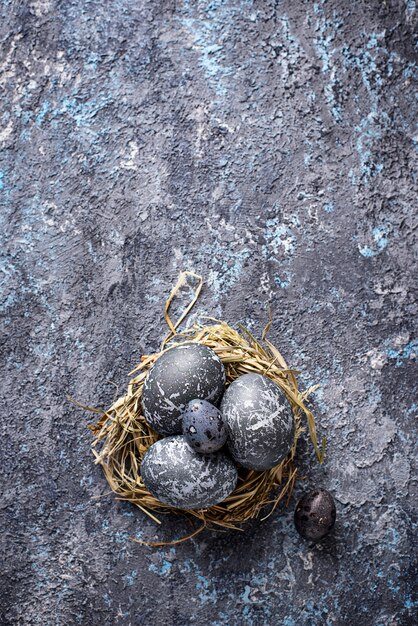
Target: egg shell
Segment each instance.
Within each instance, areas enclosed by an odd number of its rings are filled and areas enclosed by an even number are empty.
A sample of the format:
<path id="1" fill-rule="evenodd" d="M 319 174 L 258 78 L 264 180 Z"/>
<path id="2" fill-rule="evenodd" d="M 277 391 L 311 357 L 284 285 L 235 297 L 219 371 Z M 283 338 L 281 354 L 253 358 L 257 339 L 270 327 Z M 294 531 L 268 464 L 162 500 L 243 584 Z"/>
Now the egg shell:
<path id="1" fill-rule="evenodd" d="M 219 409 L 210 403 L 204 400 L 195 399 L 189 402 L 182 417 L 182 423 L 183 433 L 187 442 L 197 452 L 203 454 L 211 453 L 217 451 L 225 444 L 227 436 L 226 428 Z"/>
<path id="2" fill-rule="evenodd" d="M 142 393 L 142 402 L 143 414 L 150 426 L 162 435 L 177 434 L 182 433 L 182 413 L 189 402 L 196 398 L 204 399 L 216 405 L 220 402 L 225 386 L 225 372 L 223 364 L 215 352 L 203 344 L 195 343 L 185 343 L 169 349 L 160 356 L 151 369 L 144 383 Z"/>
<path id="3" fill-rule="evenodd" d="M 140 470 L 145 487 L 162 503 L 181 509 L 200 509 L 207 508 L 224 500 L 235 488 L 238 476 L 236 467 L 232 460 L 223 452 L 206 455 L 196 453 L 189 445 L 183 436 L 171 436 L 160 440 L 150 446 L 143 459 Z"/>
<path id="4" fill-rule="evenodd" d="M 228 433 L 227 445 L 234 460 L 246 468 L 261 471 L 271 468 L 283 460 L 288 453 L 294 440 L 294 421 L 291 407 L 283 392 L 271 379 L 259 374 L 244 374 L 233 381 L 225 391 L 220 408 Z"/>
<path id="5" fill-rule="evenodd" d="M 336 508 L 334 500 L 329 491 L 320 488 L 304 495 L 298 503 L 295 510 L 294 519 L 296 529 L 301 536 L 306 539 L 312 541 L 318 541 L 328 534 L 335 524 L 336 516 Z"/>

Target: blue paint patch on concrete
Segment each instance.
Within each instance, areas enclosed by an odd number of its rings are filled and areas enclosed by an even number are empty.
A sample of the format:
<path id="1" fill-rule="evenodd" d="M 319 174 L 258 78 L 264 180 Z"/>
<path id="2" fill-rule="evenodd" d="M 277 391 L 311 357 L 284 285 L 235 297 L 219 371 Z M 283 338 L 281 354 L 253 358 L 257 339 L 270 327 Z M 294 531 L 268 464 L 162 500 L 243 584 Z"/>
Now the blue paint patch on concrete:
<path id="1" fill-rule="evenodd" d="M 39 127 L 41 127 L 44 120 L 50 108 L 50 105 L 48 101 L 45 101 L 42 105 L 40 111 L 37 115 L 35 119 L 36 125 Z"/>
<path id="2" fill-rule="evenodd" d="M 126 544 L 126 543 L 129 539 L 129 533 L 125 531 L 117 531 L 114 533 L 114 537 L 117 544 Z"/>
<path id="3" fill-rule="evenodd" d="M 138 575 L 138 571 L 139 570 L 135 569 L 125 576 L 126 582 L 128 586 L 132 586 L 136 583 Z"/>
<path id="4" fill-rule="evenodd" d="M 417 4 L 415 0 L 404 0 L 405 8 L 405 15 L 407 19 L 408 20 L 412 19 L 413 16 L 417 9 Z"/>
<path id="5" fill-rule="evenodd" d="M 418 600 L 413 600 L 411 596 L 409 595 L 408 594 L 404 602 L 404 604 L 405 608 L 409 609 L 413 609 L 417 607 L 418 607 Z"/>
<path id="6" fill-rule="evenodd" d="M 94 52 L 90 52 L 85 62 L 85 67 L 87 68 L 95 71 L 97 69 L 100 58 L 98 54 Z"/>
<path id="7" fill-rule="evenodd" d="M 17 301 L 16 294 L 12 293 L 11 293 L 6 296 L 2 302 L 0 302 L 0 310 L 3 314 L 6 310 L 6 309 L 10 307 L 15 305 Z"/>
<path id="8" fill-rule="evenodd" d="M 324 86 L 324 93 L 326 102 L 336 123 L 340 124 L 343 120 L 342 108 L 335 95 L 339 93 L 340 80 L 338 76 L 338 67 L 334 60 L 334 58 L 339 51 L 334 45 L 338 31 L 342 27 L 344 23 L 341 19 L 337 19 L 335 13 L 333 20 L 324 19 L 322 7 L 315 3 L 314 8 L 314 12 L 318 17 L 315 24 L 315 31 L 317 34 L 313 41 L 317 55 L 322 64 L 321 71 L 326 76 L 328 81 Z"/>
<path id="9" fill-rule="evenodd" d="M 215 298 L 220 299 L 229 293 L 235 284 L 241 277 L 245 261 L 251 256 L 251 252 L 249 248 L 234 249 L 230 246 L 225 247 L 217 240 L 212 243 L 204 243 L 199 250 L 199 257 L 203 266 L 208 267 L 207 281 L 213 291 Z M 219 262 L 222 258 L 222 263 Z"/>
<path id="10" fill-rule="evenodd" d="M 374 257 L 382 252 L 387 246 L 389 242 L 388 235 L 388 231 L 387 227 L 381 225 L 373 228 L 372 232 L 372 236 L 373 244 L 369 246 L 370 245 L 364 245 L 359 247 L 359 251 L 362 256 L 366 258 L 370 258 Z"/>
<path id="11" fill-rule="evenodd" d="M 266 221 L 266 226 L 265 237 L 266 243 L 262 250 L 264 256 L 266 257 L 272 253 L 276 255 L 280 252 L 284 252 L 285 255 L 291 255 L 295 252 L 296 246 L 296 238 L 291 229 L 286 224 L 282 223 L 279 218 L 275 218 Z"/>
<path id="12" fill-rule="evenodd" d="M 387 245 L 388 243 L 387 232 L 387 228 L 383 226 L 378 226 L 372 229 L 373 237 L 373 238 L 377 245 L 378 250 L 380 251 L 384 249 Z"/>
<path id="13" fill-rule="evenodd" d="M 250 596 L 251 591 L 251 587 L 247 585 L 246 585 L 244 589 L 244 591 L 241 595 L 241 599 L 244 604 L 250 604 L 253 602 L 252 601 L 249 596 Z"/>
<path id="14" fill-rule="evenodd" d="M 297 249 L 297 239 L 293 229 L 301 225 L 298 216 L 291 215 L 285 222 L 278 218 L 273 218 L 266 221 L 264 233 L 264 243 L 261 248 L 261 253 L 263 258 L 268 261 L 279 267 L 279 269 L 274 269 L 273 279 L 275 284 L 282 289 L 287 289 L 290 285 L 292 277 L 291 263 L 294 255 Z"/>
<path id="15" fill-rule="evenodd" d="M 360 250 L 360 254 L 365 257 L 368 258 L 370 258 L 376 255 L 376 252 L 371 249 L 371 248 L 367 246 L 363 246 Z"/>
<path id="16" fill-rule="evenodd" d="M 105 109 L 114 103 L 114 99 L 109 96 L 104 96 L 102 95 L 96 98 L 92 98 L 84 102 L 81 102 L 75 98 L 68 97 L 63 99 L 59 106 L 57 106 L 51 114 L 52 118 L 57 121 L 61 116 L 66 115 L 70 116 L 74 121 L 77 127 L 82 128 L 90 125 L 97 114 Z"/>
<path id="17" fill-rule="evenodd" d="M 377 90 L 383 86 L 384 79 L 374 57 L 367 47 L 361 49 L 355 52 L 351 49 L 346 46 L 342 49 L 345 67 L 357 70 L 368 93 L 372 103 L 376 104 L 377 100 Z"/>
<path id="18" fill-rule="evenodd" d="M 190 35 L 194 43 L 194 47 L 199 55 L 198 63 L 205 73 L 212 90 L 222 99 L 228 94 L 228 79 L 234 72 L 232 67 L 224 65 L 224 47 L 222 41 L 222 36 L 229 23 L 233 24 L 236 17 L 236 8 L 227 6 L 222 2 L 216 1 L 209 4 L 206 9 L 208 15 L 207 19 L 201 17 L 197 18 L 184 15 L 179 18 L 182 26 Z M 193 4 L 188 1 L 184 3 L 189 12 L 192 12 Z"/>
<path id="19" fill-rule="evenodd" d="M 172 563 L 169 561 L 165 559 L 163 559 L 162 565 L 161 565 L 159 573 L 162 576 L 168 575 L 171 571 L 172 567 Z"/>
<path id="20" fill-rule="evenodd" d="M 216 587 L 216 581 L 204 574 L 201 570 L 196 562 L 192 559 L 185 559 L 180 563 L 179 561 L 179 568 L 181 572 L 195 575 L 195 586 L 200 603 L 204 605 L 208 603 L 215 604 L 218 600 L 218 595 Z"/>
<path id="21" fill-rule="evenodd" d="M 402 348 L 397 349 L 392 347 L 387 347 L 385 351 L 388 358 L 395 361 L 395 366 L 399 367 L 403 366 L 406 362 L 411 361 L 415 361 L 417 357 L 418 351 L 418 340 L 412 340 L 406 345 Z"/>
<path id="22" fill-rule="evenodd" d="M 400 533 L 394 528 L 388 528 L 386 532 L 387 538 L 391 545 L 395 547 L 398 545 L 401 539 Z"/>
<path id="23" fill-rule="evenodd" d="M 291 282 L 291 275 L 289 271 L 285 270 L 284 270 L 279 274 L 275 274 L 274 277 L 274 283 L 279 287 L 282 289 L 286 289 L 290 286 Z"/>
<path id="24" fill-rule="evenodd" d="M 407 409 L 407 413 L 410 414 L 416 414 L 418 411 L 418 405 L 416 403 L 412 403 L 410 407 Z"/>
<path id="25" fill-rule="evenodd" d="M 196 590 L 199 592 L 198 595 L 200 601 L 203 605 L 207 603 L 216 604 L 218 599 L 218 595 L 216 589 L 214 585 L 214 581 L 210 581 L 207 577 L 199 573 L 197 576 Z"/>
<path id="26" fill-rule="evenodd" d="M 159 567 L 152 563 L 149 565 L 148 570 L 153 573 L 156 574 L 161 577 L 166 577 L 170 572 L 172 567 L 171 563 L 167 561 L 163 561 L 162 565 Z"/>
<path id="27" fill-rule="evenodd" d="M 162 578 L 166 578 L 169 577 L 172 571 L 173 563 L 172 561 L 176 554 L 176 549 L 173 547 L 168 550 L 163 550 L 158 552 L 159 562 L 152 562 L 147 569 Z"/>
<path id="28" fill-rule="evenodd" d="M 134 535 L 134 538 L 138 540 L 143 541 L 144 539 L 144 531 L 141 529 L 138 530 L 137 529 Z"/>
<path id="29" fill-rule="evenodd" d="M 220 621 L 217 620 L 210 622 L 211 626 L 225 626 L 225 624 L 229 624 L 230 622 L 230 615 L 224 612 L 220 611 L 218 615 Z"/>
<path id="30" fill-rule="evenodd" d="M 106 593 L 102 595 L 103 600 L 106 605 L 110 607 L 113 603 L 113 599 L 111 597 L 109 593 Z"/>
<path id="31" fill-rule="evenodd" d="M 366 184 L 369 183 L 370 179 L 376 176 L 384 170 L 384 163 L 376 160 L 374 148 L 375 144 L 381 140 L 384 132 L 390 127 L 390 121 L 385 111 L 378 114 L 373 110 L 365 117 L 355 129 L 358 135 L 356 146 L 360 159 L 361 176 Z"/>
<path id="32" fill-rule="evenodd" d="M 366 48 L 370 50 L 370 49 L 374 49 L 381 46 L 381 42 L 384 42 L 385 36 L 385 31 L 382 31 L 378 32 L 373 32 L 369 34 L 367 43 L 366 44 Z"/>

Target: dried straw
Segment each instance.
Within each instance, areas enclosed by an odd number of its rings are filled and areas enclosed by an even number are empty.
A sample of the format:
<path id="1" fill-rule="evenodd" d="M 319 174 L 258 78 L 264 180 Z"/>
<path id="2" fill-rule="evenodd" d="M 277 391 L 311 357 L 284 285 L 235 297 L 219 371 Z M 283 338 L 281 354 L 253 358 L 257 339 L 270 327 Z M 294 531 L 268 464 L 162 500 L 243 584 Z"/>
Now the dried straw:
<path id="1" fill-rule="evenodd" d="M 170 332 L 163 342 L 160 352 L 141 357 L 141 362 L 130 374 L 135 376 L 129 382 L 126 394 L 115 401 L 107 411 L 103 412 L 97 423 L 89 425 L 94 437 L 92 448 L 97 464 L 101 465 L 111 490 L 118 495 L 117 499 L 130 501 L 160 525 L 159 514 L 174 513 L 196 518 L 202 524 L 192 534 L 173 543 L 188 539 L 207 527 L 240 528 L 236 525 L 259 516 L 263 508 L 270 504 L 270 510 L 263 518 L 268 517 L 285 497 L 289 500 L 297 474 L 294 460 L 297 442 L 303 430 L 302 417 L 306 419 L 311 439 L 319 461 L 323 461 L 325 440 L 319 451 L 314 418 L 305 403 L 307 396 L 316 389 L 318 384 L 303 392 L 299 391 L 296 376 L 299 372 L 289 368 L 279 350 L 265 338 L 272 321 L 271 316 L 259 342 L 245 327 L 239 325 L 240 333 L 224 322 L 210 317 L 202 318 L 188 329 L 178 334 L 177 329 L 197 300 L 203 283 L 202 277 L 190 272 L 182 272 L 166 303 L 165 315 Z M 141 403 L 142 386 L 149 370 L 162 353 L 171 347 L 185 341 L 202 343 L 215 351 L 225 366 L 228 384 L 240 375 L 251 372 L 263 374 L 276 382 L 286 395 L 292 407 L 296 426 L 294 441 L 287 457 L 274 468 L 261 472 L 239 468 L 239 477 L 237 487 L 231 495 L 218 505 L 205 509 L 183 511 L 162 504 L 147 491 L 140 475 L 140 465 L 144 455 L 150 446 L 161 437 L 148 425 L 142 414 Z M 191 301 L 174 325 L 169 316 L 170 305 L 188 281 L 197 281 Z M 162 545 L 166 542 L 152 544 L 148 541 L 148 545 Z"/>

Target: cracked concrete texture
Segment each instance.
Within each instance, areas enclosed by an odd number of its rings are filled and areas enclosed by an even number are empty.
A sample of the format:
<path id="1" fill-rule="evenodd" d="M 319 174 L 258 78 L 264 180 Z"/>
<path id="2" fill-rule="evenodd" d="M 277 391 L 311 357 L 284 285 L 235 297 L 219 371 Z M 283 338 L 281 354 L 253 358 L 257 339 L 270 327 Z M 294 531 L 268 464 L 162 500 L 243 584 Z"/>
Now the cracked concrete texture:
<path id="1" fill-rule="evenodd" d="M 416 59 L 413 36 L 417 15 L 414 1 L 227 1 L 129 2 L 5 0 L 1 5 L 1 162 L 0 166 L 3 396 L 4 418 L 1 425 L 2 547 L 1 624 L 65 625 L 316 625 L 401 626 L 414 623 L 415 472 L 414 439 L 416 414 L 416 104 L 414 98 Z M 188 523 L 169 518 L 158 528 L 129 504 L 112 500 L 100 470 L 93 465 L 86 425 L 91 418 L 65 401 L 66 392 L 92 405 L 107 406 L 115 396 L 114 381 L 123 391 L 128 373 L 143 354 L 157 349 L 164 333 L 163 304 L 181 269 L 191 269 L 205 275 L 206 285 L 193 315 L 206 314 L 245 324 L 259 336 L 267 318 L 266 301 L 270 301 L 275 321 L 269 335 L 293 367 L 301 370 L 301 384 L 322 383 L 312 402 L 320 433 L 328 437 L 326 463 L 319 468 L 307 440 L 297 452 L 302 476 L 288 509 L 246 526 L 243 533 L 205 533 L 182 545 L 153 549 L 134 544 L 129 538 L 172 540 L 189 531 Z M 293 527 L 292 512 L 297 498 L 311 486 L 330 488 L 336 498 L 338 519 L 334 534 L 315 548 L 299 539 Z"/>

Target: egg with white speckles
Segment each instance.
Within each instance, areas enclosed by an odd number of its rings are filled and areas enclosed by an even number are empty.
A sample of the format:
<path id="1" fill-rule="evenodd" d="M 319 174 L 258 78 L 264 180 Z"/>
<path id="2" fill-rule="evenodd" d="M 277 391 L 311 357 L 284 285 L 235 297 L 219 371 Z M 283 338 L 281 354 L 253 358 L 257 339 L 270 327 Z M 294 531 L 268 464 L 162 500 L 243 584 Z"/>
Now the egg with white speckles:
<path id="1" fill-rule="evenodd" d="M 272 468 L 283 460 L 291 448 L 294 438 L 294 421 L 291 407 L 286 397 L 277 384 L 263 375 L 254 373 L 241 375 L 231 383 L 224 394 L 220 408 L 228 433 L 227 445 L 234 460 L 246 468 L 261 471 Z"/>
<path id="2" fill-rule="evenodd" d="M 296 529 L 301 536 L 306 539 L 312 541 L 318 541 L 328 534 L 335 524 L 336 516 L 336 508 L 334 500 L 330 492 L 324 489 L 316 489 L 302 497 L 298 503 L 295 510 L 294 519 Z"/>
<path id="3" fill-rule="evenodd" d="M 205 454 L 214 452 L 218 450 L 225 444 L 227 436 L 226 428 L 219 409 L 205 400 L 195 399 L 188 403 L 182 418 L 183 433 L 187 442 L 198 453 Z"/>
<path id="4" fill-rule="evenodd" d="M 142 405 L 144 417 L 153 429 L 163 435 L 178 434 L 182 433 L 182 414 L 188 402 L 196 398 L 204 399 L 214 404 L 218 404 L 223 394 L 226 379 L 224 367 L 221 361 L 214 351 L 202 344 L 196 343 L 184 343 L 171 348 L 162 354 L 154 364 L 144 382 L 142 394 Z"/>
<path id="5" fill-rule="evenodd" d="M 235 488 L 237 481 L 237 468 L 231 459 L 222 452 L 207 455 L 199 454 L 190 447 L 183 436 L 171 436 L 155 442 L 147 451 L 143 459 L 140 471 L 145 486 L 152 495 L 162 503 L 181 509 L 200 509 L 207 508 L 224 500 Z"/>

